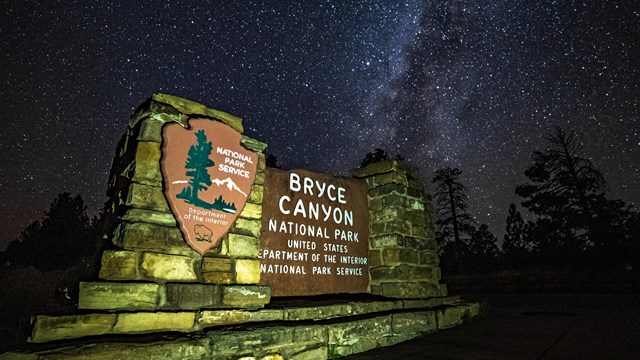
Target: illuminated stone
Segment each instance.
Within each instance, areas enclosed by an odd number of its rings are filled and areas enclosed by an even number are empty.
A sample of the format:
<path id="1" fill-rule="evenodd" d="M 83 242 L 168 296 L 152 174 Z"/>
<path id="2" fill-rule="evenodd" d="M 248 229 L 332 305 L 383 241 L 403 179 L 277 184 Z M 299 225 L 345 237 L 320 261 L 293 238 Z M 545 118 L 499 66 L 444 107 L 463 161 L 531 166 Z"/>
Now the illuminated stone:
<path id="1" fill-rule="evenodd" d="M 213 285 L 191 284 L 166 284 L 166 303 L 163 307 L 164 309 L 179 310 L 197 310 L 205 308 L 213 308 L 221 305 L 221 296 L 222 292 L 220 287 Z"/>
<path id="2" fill-rule="evenodd" d="M 262 185 L 253 185 L 250 192 L 248 197 L 247 202 L 255 204 L 260 204 L 263 202 L 263 198 L 264 188 Z"/>
<path id="3" fill-rule="evenodd" d="M 42 342 L 87 336 L 92 336 L 106 334 L 110 332 L 115 316 L 114 314 L 87 314 L 85 315 L 59 316 L 38 316 L 31 336 L 29 340 L 32 342 Z"/>
<path id="4" fill-rule="evenodd" d="M 260 280 L 260 260 L 244 259 L 236 259 L 235 262 L 236 283 L 241 284 L 258 284 Z"/>
<path id="5" fill-rule="evenodd" d="M 250 236 L 228 233 L 228 255 L 234 257 L 244 257 L 257 258 L 259 253 L 260 246 L 260 242 L 258 238 Z"/>
<path id="6" fill-rule="evenodd" d="M 168 227 L 176 226 L 176 221 L 172 214 L 167 213 L 148 210 L 132 208 L 126 211 L 123 217 L 123 220 L 130 223 L 141 222 L 155 224 Z"/>
<path id="7" fill-rule="evenodd" d="M 257 204 L 247 203 L 246 203 L 244 207 L 239 216 L 241 218 L 247 219 L 260 220 L 262 216 L 262 206 Z M 259 172 L 257 175 L 256 173 L 256 180 L 258 177 Z"/>
<path id="8" fill-rule="evenodd" d="M 209 272 L 203 273 L 203 282 L 209 284 L 229 284 L 233 283 L 234 277 L 231 271 L 226 272 L 218 271 Z"/>
<path id="9" fill-rule="evenodd" d="M 270 301 L 270 289 L 266 286 L 225 286 L 223 289 L 222 303 L 227 307 L 242 308 L 261 308 Z"/>
<path id="10" fill-rule="evenodd" d="M 247 235 L 257 237 L 259 237 L 261 233 L 261 224 L 260 220 L 252 220 L 241 218 L 237 218 L 234 227 L 229 231 L 238 234 Z"/>
<path id="11" fill-rule="evenodd" d="M 391 326 L 394 333 L 403 334 L 417 334 L 425 332 L 433 332 L 438 329 L 435 312 L 433 311 L 425 311 L 421 312 L 416 312 L 392 314 Z"/>
<path id="12" fill-rule="evenodd" d="M 184 281 L 188 282 L 197 280 L 197 276 L 194 269 L 194 259 L 190 257 L 153 253 L 143 253 L 140 273 L 144 278 L 154 280 L 159 282 L 178 281 Z"/>
<path id="13" fill-rule="evenodd" d="M 178 255 L 197 256 L 197 253 L 185 243 L 179 229 L 172 227 L 167 227 L 154 224 L 144 223 L 123 223 L 115 235 L 120 243 L 125 249 L 136 250 L 146 250 Z"/>
<path id="14" fill-rule="evenodd" d="M 313 349 L 304 351 L 291 356 L 289 359 L 292 360 L 324 360 L 328 359 L 328 348 L 325 346 Z"/>
<path id="15" fill-rule="evenodd" d="M 136 150 L 134 172 L 132 180 L 140 183 L 158 186 L 162 186 L 162 175 L 160 171 L 159 163 L 161 155 L 160 143 L 144 141 L 139 141 Z"/>
<path id="16" fill-rule="evenodd" d="M 188 331 L 194 326 L 195 318 L 195 313 L 191 312 L 179 312 L 175 313 L 159 312 L 141 312 L 139 313 L 123 313 L 117 314 L 117 318 L 116 323 L 113 328 L 113 333 L 144 333 L 166 331 Z"/>
<path id="17" fill-rule="evenodd" d="M 137 271 L 138 269 L 139 253 L 132 251 L 119 251 L 107 250 L 102 253 L 101 266 L 99 276 L 101 279 L 112 280 L 138 280 L 138 275 Z"/>
<path id="18" fill-rule="evenodd" d="M 232 269 L 232 260 L 228 258 L 212 257 L 204 257 L 202 261 L 202 272 L 222 271 L 226 272 L 230 272 Z"/>
<path id="19" fill-rule="evenodd" d="M 422 282 L 411 282 L 408 281 L 404 282 L 385 282 L 381 284 L 381 295 L 396 298 L 424 298 L 441 296 L 440 288 L 438 283 L 424 281 Z"/>
<path id="20" fill-rule="evenodd" d="M 80 282 L 78 306 L 79 309 L 108 310 L 155 310 L 158 302 L 160 285 L 152 283 L 128 283 L 106 282 Z"/>
<path id="21" fill-rule="evenodd" d="M 252 322 L 279 321 L 284 320 L 285 310 L 270 309 L 268 310 L 253 311 L 241 310 L 202 310 L 198 323 L 200 327 L 216 326 Z"/>
<path id="22" fill-rule="evenodd" d="M 228 125 L 235 130 L 242 133 L 243 131 L 242 119 L 227 113 L 217 110 L 209 108 L 201 104 L 185 99 L 165 94 L 154 94 L 151 98 L 153 101 L 170 105 L 179 112 L 186 115 L 202 115 L 219 120 Z"/>
<path id="23" fill-rule="evenodd" d="M 419 264 L 419 252 L 415 250 L 411 249 L 403 248 L 386 248 L 381 251 L 382 257 L 382 262 L 386 265 L 414 264 Z"/>

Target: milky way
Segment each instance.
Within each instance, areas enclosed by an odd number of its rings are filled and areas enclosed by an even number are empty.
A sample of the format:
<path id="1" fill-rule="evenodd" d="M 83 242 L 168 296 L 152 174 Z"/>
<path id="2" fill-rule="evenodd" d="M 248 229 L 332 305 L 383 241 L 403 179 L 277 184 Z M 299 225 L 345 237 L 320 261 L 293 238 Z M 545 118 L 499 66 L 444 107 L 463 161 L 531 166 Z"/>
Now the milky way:
<path id="1" fill-rule="evenodd" d="M 83 195 L 92 214 L 103 204 L 110 162 L 132 110 L 152 93 L 163 92 L 184 97 L 242 117 L 249 136 L 265 141 L 284 167 L 348 175 L 369 150 L 380 147 L 418 167 L 427 189 L 435 170 L 446 165 L 460 168 L 469 191 L 470 212 L 481 222 L 485 222 L 500 236 L 509 202 L 520 203 L 513 190 L 526 179 L 523 174 L 533 150 L 543 148 L 545 133 L 558 125 L 584 133 L 585 153 L 609 180 L 611 196 L 637 205 L 640 201 L 640 13 L 634 1 L 487 1 L 369 1 L 251 1 L 89 2 L 5 2 L 0 20 L 0 89 L 1 111 L 0 160 L 0 250 L 29 223 L 40 217 L 57 194 L 66 191 Z"/>

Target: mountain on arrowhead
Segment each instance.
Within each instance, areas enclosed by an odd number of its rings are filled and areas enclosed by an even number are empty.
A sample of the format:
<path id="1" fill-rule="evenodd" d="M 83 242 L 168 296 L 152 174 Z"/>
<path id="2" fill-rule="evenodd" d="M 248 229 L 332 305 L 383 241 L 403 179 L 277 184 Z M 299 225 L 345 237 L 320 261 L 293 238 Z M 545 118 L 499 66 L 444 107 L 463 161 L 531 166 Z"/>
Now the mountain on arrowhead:
<path id="1" fill-rule="evenodd" d="M 215 178 L 217 179 L 212 179 L 212 183 L 216 184 L 218 186 L 223 186 L 227 187 L 230 191 L 237 191 L 244 195 L 247 198 L 247 194 L 240 189 L 231 178 L 227 178 L 222 180 Z"/>

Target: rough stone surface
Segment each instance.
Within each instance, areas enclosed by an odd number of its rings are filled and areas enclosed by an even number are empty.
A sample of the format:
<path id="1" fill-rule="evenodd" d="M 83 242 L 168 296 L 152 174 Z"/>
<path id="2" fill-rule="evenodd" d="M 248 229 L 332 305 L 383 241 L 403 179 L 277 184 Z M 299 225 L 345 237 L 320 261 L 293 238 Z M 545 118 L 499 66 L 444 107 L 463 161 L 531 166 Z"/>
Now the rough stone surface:
<path id="1" fill-rule="evenodd" d="M 251 138 L 246 136 L 243 136 L 243 140 L 242 138 L 241 143 L 246 149 L 256 152 L 262 153 L 267 148 L 267 144 Z"/>
<path id="2" fill-rule="evenodd" d="M 238 308 L 261 308 L 270 301 L 270 289 L 266 286 L 252 286 L 248 285 L 246 286 L 227 286 L 223 287 L 222 303 L 227 307 Z"/>
<path id="3" fill-rule="evenodd" d="M 433 332 L 438 329 L 435 312 L 433 311 L 425 311 L 421 312 L 415 312 L 395 314 L 392 315 L 392 329 L 395 334 L 417 334 L 427 332 Z"/>
<path id="4" fill-rule="evenodd" d="M 260 242 L 258 238 L 250 236 L 228 233 L 228 255 L 234 257 L 240 257 L 257 258 L 259 253 L 260 246 Z"/>
<path id="5" fill-rule="evenodd" d="M 81 309 L 106 310 L 152 310 L 156 309 L 159 298 L 160 285 L 152 283 L 128 283 L 106 282 L 80 282 L 78 308 Z"/>
<path id="6" fill-rule="evenodd" d="M 198 117 L 199 115 L 212 118 L 219 120 L 233 128 L 235 130 L 241 133 L 243 132 L 242 120 L 239 118 L 230 114 L 217 110 L 209 108 L 201 104 L 185 99 L 165 94 L 155 94 L 150 98 L 154 101 L 161 103 L 170 105 L 182 114 L 189 115 L 193 117 Z"/>
<path id="7" fill-rule="evenodd" d="M 195 313 L 191 312 L 164 313 L 158 312 L 151 312 L 147 313 L 141 312 L 139 313 L 124 313 L 118 314 L 116 323 L 113 328 L 113 333 L 142 333 L 168 331 L 188 331 L 194 326 L 195 318 Z"/>
<path id="8" fill-rule="evenodd" d="M 253 185 L 249 194 L 248 197 L 247 201 L 250 203 L 257 204 L 262 204 L 263 200 L 264 188 L 264 186 L 260 185 Z"/>
<path id="9" fill-rule="evenodd" d="M 419 252 L 412 249 L 400 248 L 387 248 L 382 250 L 382 262 L 386 265 L 414 264 L 418 264 L 420 260 Z"/>
<path id="10" fill-rule="evenodd" d="M 463 303 L 455 306 L 448 307 L 435 311 L 437 325 L 439 329 L 444 329 L 456 326 L 462 324 L 463 322 L 473 318 L 479 314 L 479 303 Z"/>
<path id="11" fill-rule="evenodd" d="M 247 202 L 239 215 L 240 218 L 256 220 L 260 220 L 262 215 L 262 206 L 260 205 Z M 258 174 L 257 173 L 256 178 L 256 180 L 258 178 Z M 253 183 L 257 183 L 257 180 L 256 181 Z M 264 178 L 261 180 L 264 181 Z"/>
<path id="12" fill-rule="evenodd" d="M 101 262 L 101 266 L 99 276 L 101 279 L 110 280 L 138 280 L 138 273 L 139 253 L 132 251 L 120 251 L 108 250 L 103 252 Z"/>
<path id="13" fill-rule="evenodd" d="M 161 283 L 171 281 L 177 281 L 190 282 L 198 280 L 194 267 L 194 259 L 189 257 L 183 256 L 152 253 L 142 253 L 141 272 L 144 278 L 153 280 Z"/>
<path id="14" fill-rule="evenodd" d="M 241 218 L 237 218 L 235 224 L 231 229 L 230 232 L 238 234 L 246 235 L 256 237 L 260 237 L 261 231 L 261 220 L 253 220 Z"/>
<path id="15" fill-rule="evenodd" d="M 207 284 L 232 284 L 234 280 L 233 272 L 216 271 L 211 272 L 207 272 L 202 274 L 203 282 Z"/>
<path id="16" fill-rule="evenodd" d="M 126 205 L 132 207 L 170 213 L 170 211 L 161 187 L 147 185 L 136 183 L 131 183 L 127 196 Z"/>
<path id="17" fill-rule="evenodd" d="M 325 346 L 309 350 L 308 350 L 295 354 L 288 359 L 292 360 L 324 360 L 328 359 L 328 348 Z"/>
<path id="18" fill-rule="evenodd" d="M 116 243 L 120 243 L 123 248 L 133 250 L 144 250 L 171 254 L 191 256 L 199 256 L 196 252 L 186 244 L 179 229 L 175 227 L 169 227 L 146 223 L 123 223 L 115 235 L 117 239 Z"/>
<path id="19" fill-rule="evenodd" d="M 110 331 L 115 315 L 111 314 L 90 314 L 84 315 L 61 316 L 57 317 L 51 316 L 38 316 L 31 336 L 30 341 L 35 342 L 45 342 L 63 339 L 106 334 Z"/>
<path id="20" fill-rule="evenodd" d="M 162 308 L 173 310 L 197 310 L 207 308 L 214 308 L 221 305 L 222 295 L 222 291 L 219 286 L 212 285 L 192 284 L 177 284 L 171 283 L 166 285 L 166 303 Z"/>
<path id="21" fill-rule="evenodd" d="M 299 321 L 302 320 L 320 320 L 352 315 L 354 311 L 352 304 L 338 304 L 336 305 L 323 306 L 315 307 L 293 308 L 287 310 L 288 315 L 287 319 Z"/>
<path id="22" fill-rule="evenodd" d="M 382 283 L 382 295 L 395 298 L 419 298 L 436 297 L 441 296 L 439 284 L 430 282 L 396 282 L 394 283 Z"/>
<path id="23" fill-rule="evenodd" d="M 241 284 L 258 284 L 260 280 L 260 261 L 252 259 L 236 259 L 235 261 L 236 283 Z"/>
<path id="24" fill-rule="evenodd" d="M 161 155 L 160 143 L 156 142 L 142 141 L 138 141 L 135 157 L 135 170 L 132 179 L 135 182 L 157 186 L 162 186 L 162 176 L 159 163 Z"/>
<path id="25" fill-rule="evenodd" d="M 198 325 L 202 328 L 213 326 L 227 325 L 252 322 L 281 321 L 285 319 L 285 311 L 278 309 L 267 309 L 258 311 L 236 310 L 208 310 L 202 311 L 199 319 L 198 320 Z"/>
<path id="26" fill-rule="evenodd" d="M 217 271 L 230 272 L 232 269 L 232 260 L 228 258 L 216 257 L 204 257 L 202 263 L 202 272 L 210 272 Z"/>
<path id="27" fill-rule="evenodd" d="M 140 222 L 155 224 L 168 227 L 176 226 L 176 222 L 173 215 L 167 213 L 141 209 L 132 208 L 127 210 L 123 217 L 123 221 L 131 223 Z"/>

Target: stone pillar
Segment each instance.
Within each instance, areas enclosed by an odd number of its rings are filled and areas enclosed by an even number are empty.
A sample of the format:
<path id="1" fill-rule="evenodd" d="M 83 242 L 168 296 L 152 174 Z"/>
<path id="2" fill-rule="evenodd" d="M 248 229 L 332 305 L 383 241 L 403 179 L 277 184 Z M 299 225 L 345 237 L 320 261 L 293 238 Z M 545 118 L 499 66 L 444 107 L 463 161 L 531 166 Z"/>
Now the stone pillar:
<path id="1" fill-rule="evenodd" d="M 441 276 L 434 230 L 433 210 L 430 201 L 430 197 L 424 193 L 422 184 L 417 180 L 416 171 L 399 161 L 391 160 L 371 164 L 356 171 L 355 176 L 364 179 L 369 186 L 368 197 L 370 218 L 369 249 L 370 293 L 397 298 L 423 298 L 447 296 L 445 284 L 438 284 Z"/>
<path id="2" fill-rule="evenodd" d="M 244 132 L 241 119 L 187 100 L 163 94 L 156 94 L 138 108 L 118 145 L 112 165 L 108 189 L 107 213 L 111 224 L 111 237 L 118 250 L 107 250 L 103 254 L 99 277 L 106 282 L 81 283 L 79 307 L 86 309 L 145 309 L 188 309 L 241 307 L 250 308 L 261 307 L 269 301 L 269 287 L 257 286 L 260 279 L 260 270 L 258 258 L 265 163 L 264 150 L 267 145 L 243 135 L 242 145 L 258 155 L 257 173 L 245 206 L 229 232 L 216 247 L 201 255 L 186 244 L 163 194 L 163 180 L 160 168 L 163 125 L 174 122 L 186 127 L 190 118 L 206 118 L 224 123 L 239 132 Z M 143 301 L 132 300 L 124 305 L 119 301 L 133 294 L 148 293 L 150 298 L 140 297 Z"/>

